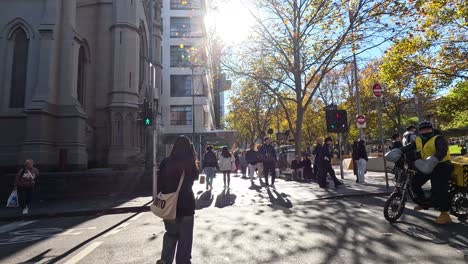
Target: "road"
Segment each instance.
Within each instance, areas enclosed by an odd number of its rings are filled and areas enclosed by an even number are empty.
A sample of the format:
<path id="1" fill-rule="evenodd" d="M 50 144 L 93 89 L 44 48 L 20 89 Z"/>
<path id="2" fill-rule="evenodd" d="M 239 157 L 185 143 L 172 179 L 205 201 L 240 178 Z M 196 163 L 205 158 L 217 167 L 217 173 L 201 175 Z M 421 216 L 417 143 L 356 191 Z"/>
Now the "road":
<path id="1" fill-rule="evenodd" d="M 383 219 L 382 211 L 385 197 L 369 197 L 323 200 L 304 199 L 303 193 L 310 190 L 309 184 L 278 182 L 277 189 L 249 188 L 249 181 L 238 178 L 232 178 L 232 188 L 228 194 L 221 192 L 222 178 L 218 175 L 212 195 L 201 193 L 202 199 L 198 202 L 199 209 L 196 213 L 193 255 L 193 263 L 305 263 L 347 263 L 468 263 L 468 224 L 456 221 L 449 226 L 441 227 L 432 223 L 436 213 L 431 211 L 415 212 L 408 209 L 398 224 L 390 225 Z M 164 233 L 162 222 L 149 212 L 125 214 L 42 219 L 33 221 L 0 224 L 0 263 L 155 263 L 159 257 Z M 197 184 L 196 190 L 203 188 Z M 414 205 L 408 204 L 409 209 Z"/>

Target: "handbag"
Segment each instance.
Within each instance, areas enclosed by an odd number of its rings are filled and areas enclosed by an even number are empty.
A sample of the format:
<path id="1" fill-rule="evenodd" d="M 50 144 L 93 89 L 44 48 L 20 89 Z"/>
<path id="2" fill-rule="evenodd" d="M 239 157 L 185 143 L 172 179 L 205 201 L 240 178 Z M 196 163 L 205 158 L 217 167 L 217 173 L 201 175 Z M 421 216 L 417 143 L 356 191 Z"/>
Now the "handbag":
<path id="1" fill-rule="evenodd" d="M 6 207 L 10 208 L 14 208 L 19 206 L 18 196 L 17 191 L 15 188 L 11 193 L 7 201 Z"/>
<path id="2" fill-rule="evenodd" d="M 151 211 L 157 216 L 165 220 L 172 220 L 176 219 L 177 209 L 177 205 L 179 193 L 185 176 L 185 172 L 183 172 L 176 192 L 165 194 L 161 192 L 155 198 L 153 202 L 150 207 Z"/>
<path id="3" fill-rule="evenodd" d="M 231 165 L 231 172 L 236 173 L 237 171 L 237 167 L 234 160 L 233 162 L 232 160 Z"/>

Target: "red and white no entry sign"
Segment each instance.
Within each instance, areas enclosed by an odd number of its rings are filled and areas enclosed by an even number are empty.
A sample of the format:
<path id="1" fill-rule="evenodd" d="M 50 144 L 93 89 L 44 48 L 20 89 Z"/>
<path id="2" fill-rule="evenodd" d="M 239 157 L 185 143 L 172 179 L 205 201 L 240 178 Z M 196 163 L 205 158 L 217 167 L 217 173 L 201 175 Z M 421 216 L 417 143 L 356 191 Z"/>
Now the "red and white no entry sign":
<path id="1" fill-rule="evenodd" d="M 356 119 L 356 122 L 359 124 L 364 124 L 366 121 L 365 117 L 362 115 L 358 115 Z"/>
<path id="2" fill-rule="evenodd" d="M 374 96 L 377 97 L 381 97 L 383 93 L 381 85 L 379 83 L 375 83 L 372 88 Z"/>

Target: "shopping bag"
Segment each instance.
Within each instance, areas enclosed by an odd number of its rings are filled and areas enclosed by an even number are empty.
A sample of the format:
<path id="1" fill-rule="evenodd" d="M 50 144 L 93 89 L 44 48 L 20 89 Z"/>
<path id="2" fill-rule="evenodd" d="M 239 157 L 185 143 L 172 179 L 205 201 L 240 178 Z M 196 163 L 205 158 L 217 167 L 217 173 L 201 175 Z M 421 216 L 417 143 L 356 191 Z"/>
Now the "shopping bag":
<path id="1" fill-rule="evenodd" d="M 151 211 L 157 216 L 165 220 L 172 220 L 176 219 L 177 207 L 179 193 L 185 176 L 185 172 L 183 172 L 176 192 L 172 193 L 164 194 L 160 192 L 157 196 L 153 202 L 150 207 Z"/>
<path id="2" fill-rule="evenodd" d="M 206 176 L 202 174 L 201 176 L 200 174 L 199 180 L 200 185 L 201 184 L 205 184 L 205 180 Z"/>
<path id="3" fill-rule="evenodd" d="M 11 193 L 7 201 L 6 207 L 12 208 L 20 206 L 19 205 L 17 191 L 15 188 Z"/>
<path id="4" fill-rule="evenodd" d="M 235 163 L 236 162 L 231 162 L 231 172 L 233 173 L 237 173 L 237 167 Z"/>

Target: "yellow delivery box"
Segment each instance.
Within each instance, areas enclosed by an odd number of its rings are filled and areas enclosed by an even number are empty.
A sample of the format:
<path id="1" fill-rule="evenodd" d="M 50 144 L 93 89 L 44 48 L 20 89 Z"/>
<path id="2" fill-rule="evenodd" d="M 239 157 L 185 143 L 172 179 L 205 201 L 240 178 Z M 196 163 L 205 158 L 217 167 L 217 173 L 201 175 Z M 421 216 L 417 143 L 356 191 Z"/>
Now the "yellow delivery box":
<path id="1" fill-rule="evenodd" d="M 454 167 L 453 173 L 452 174 L 454 181 L 455 184 L 460 187 L 468 187 L 468 156 L 464 155 L 466 156 L 461 156 L 454 158 L 451 160 Z"/>

